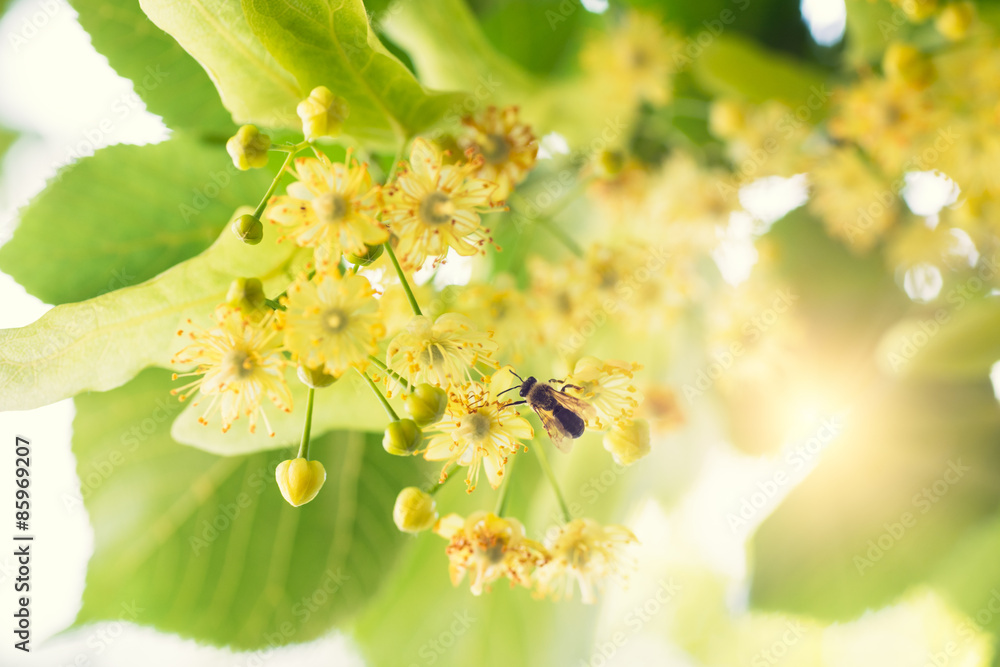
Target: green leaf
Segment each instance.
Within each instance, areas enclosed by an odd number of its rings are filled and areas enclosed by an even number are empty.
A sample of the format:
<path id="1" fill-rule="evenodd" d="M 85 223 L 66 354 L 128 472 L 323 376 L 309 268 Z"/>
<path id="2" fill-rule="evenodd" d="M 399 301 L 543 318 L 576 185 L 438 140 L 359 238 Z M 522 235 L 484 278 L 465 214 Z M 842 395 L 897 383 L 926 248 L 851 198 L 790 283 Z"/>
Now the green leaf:
<path id="1" fill-rule="evenodd" d="M 179 44 L 200 63 L 216 86 L 224 104 L 237 124 L 252 123 L 269 128 L 298 128 L 302 125 L 295 112 L 295 105 L 305 96 L 293 76 L 276 61 L 250 30 L 238 3 L 228 0 L 198 0 L 180 3 L 169 0 L 140 0 L 140 6 L 153 23 L 176 39 Z"/>
<path id="2" fill-rule="evenodd" d="M 996 334 L 1000 327 L 1000 303 L 993 297 L 970 299 L 968 285 L 962 291 L 954 290 L 949 291 L 948 308 L 939 308 L 929 312 L 923 317 L 902 320 L 885 334 L 880 344 L 881 360 L 887 372 L 924 379 L 933 378 L 945 380 L 973 380 L 986 377 L 994 363 L 1000 360 L 1000 342 Z"/>
<path id="3" fill-rule="evenodd" d="M 303 416 L 300 409 L 289 413 L 277 409 L 269 402 L 264 402 L 264 410 L 276 436 L 270 437 L 262 428 L 253 434 L 247 432 L 245 423 L 237 422 L 229 432 L 223 433 L 217 416 L 206 426 L 197 421 L 204 412 L 204 406 L 189 405 L 174 422 L 171 434 L 176 441 L 220 455 L 231 456 L 295 445 L 300 442 Z M 356 373 L 352 372 L 340 378 L 333 386 L 315 391 L 312 435 L 318 436 L 333 430 L 365 431 L 382 433 L 387 423 L 386 415 L 370 388 Z M 285 374 L 291 389 L 295 406 L 306 406 L 308 389 L 297 379 L 294 367 Z M 401 413 L 402 407 L 397 406 L 397 412 Z"/>
<path id="4" fill-rule="evenodd" d="M 0 406 L 7 410 L 28 409 L 51 403 L 87 390 L 107 390 L 122 385 L 148 365 L 167 366 L 180 344 L 175 333 L 186 318 L 204 318 L 223 300 L 233 278 L 259 276 L 269 294 L 284 290 L 293 275 L 296 249 L 288 244 L 276 244 L 274 234 L 266 234 L 263 243 L 247 247 L 227 229 L 208 250 L 140 285 L 125 288 L 79 303 L 57 306 L 28 327 L 0 330 Z"/>
<path id="5" fill-rule="evenodd" d="M 106 148 L 65 168 L 33 202 L 21 212 L 21 220 L 11 241 L 0 249 L 0 269 L 14 277 L 31 294 L 48 303 L 57 304 L 79 301 L 146 280 L 208 248 L 237 206 L 255 203 L 270 183 L 270 175 L 259 169 L 245 174 L 236 170 L 222 146 L 204 144 L 188 136 L 178 135 L 165 143 L 144 146 L 118 145 Z M 72 266 L 73 278 L 67 281 L 66 268 Z"/>
<path id="6" fill-rule="evenodd" d="M 319 0 L 243 0 L 242 7 L 251 29 L 281 65 L 295 76 L 302 90 L 308 91 L 321 84 L 348 101 L 350 113 L 344 125 L 344 132 L 360 141 L 388 146 L 398 145 L 401 140 L 429 127 L 450 110 L 461 109 L 462 95 L 431 93 L 420 84 L 403 64 L 386 50 L 369 26 L 365 8 L 360 0 L 346 0 L 336 3 Z"/>
<path id="7" fill-rule="evenodd" d="M 375 437 L 352 433 L 332 434 L 314 441 L 311 454 L 325 466 L 328 478 L 316 499 L 296 509 L 284 501 L 274 480 L 275 465 L 294 454 L 270 453 L 244 457 L 218 457 L 174 443 L 169 436 L 169 422 L 176 404 L 169 394 L 170 373 L 150 369 L 116 391 L 77 397 L 73 443 L 85 504 L 94 528 L 95 542 L 77 625 L 122 618 L 204 642 L 245 650 L 311 640 L 346 620 L 372 597 L 394 560 L 402 538 L 390 519 L 397 490 L 416 481 L 415 462 L 386 455 Z"/>
<path id="8" fill-rule="evenodd" d="M 95 49 L 106 57 L 116 72 L 132 81 L 136 92 L 151 112 L 161 116 L 168 127 L 175 129 L 190 129 L 225 137 L 233 134 L 235 127 L 230 115 L 223 106 L 214 85 L 199 64 L 185 52 L 175 40 L 154 25 L 142 11 L 137 0 L 128 0 L 112 3 L 95 0 L 72 0 L 71 4 L 78 14 L 79 22 L 90 35 Z M 132 105 L 123 104 L 114 110 L 116 114 L 126 115 L 132 112 Z"/>
<path id="9" fill-rule="evenodd" d="M 734 35 L 721 35 L 712 41 L 691 64 L 693 75 L 707 91 L 715 95 L 726 95 L 744 98 L 752 103 L 762 103 L 775 99 L 793 108 L 804 104 L 809 111 L 822 113 L 829 101 L 830 91 L 825 85 L 828 79 L 824 71 L 814 66 L 765 49 L 746 38 Z M 809 122 L 817 122 L 818 115 Z"/>

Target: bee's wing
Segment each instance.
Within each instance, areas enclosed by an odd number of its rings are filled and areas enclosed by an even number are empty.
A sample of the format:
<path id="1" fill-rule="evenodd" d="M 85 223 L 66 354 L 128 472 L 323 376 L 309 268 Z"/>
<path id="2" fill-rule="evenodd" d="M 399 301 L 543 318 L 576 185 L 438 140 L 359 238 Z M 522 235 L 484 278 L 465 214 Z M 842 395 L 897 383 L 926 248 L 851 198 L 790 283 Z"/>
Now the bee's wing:
<path id="1" fill-rule="evenodd" d="M 544 409 L 535 409 L 551 441 L 563 452 L 569 452 L 572 445 L 572 439 L 552 412 Z"/>
<path id="2" fill-rule="evenodd" d="M 589 422 L 596 416 L 596 410 L 591 404 L 579 398 L 572 396 L 561 391 L 554 391 L 553 395 L 556 401 L 565 408 L 581 417 L 584 421 Z"/>

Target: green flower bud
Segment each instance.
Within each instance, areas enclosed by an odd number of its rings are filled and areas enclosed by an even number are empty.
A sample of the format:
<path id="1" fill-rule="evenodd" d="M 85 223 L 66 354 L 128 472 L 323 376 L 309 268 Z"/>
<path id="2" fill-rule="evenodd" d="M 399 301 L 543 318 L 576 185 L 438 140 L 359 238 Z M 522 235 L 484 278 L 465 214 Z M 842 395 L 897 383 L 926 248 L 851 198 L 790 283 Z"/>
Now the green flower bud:
<path id="1" fill-rule="evenodd" d="M 416 424 L 422 427 L 437 423 L 443 416 L 448 403 L 448 396 L 445 390 L 426 383 L 421 383 L 415 387 L 405 401 L 405 408 Z"/>
<path id="2" fill-rule="evenodd" d="M 259 219 L 250 214 L 243 214 L 232 223 L 232 231 L 245 243 L 249 245 L 256 245 L 263 239 L 263 225 Z"/>
<path id="3" fill-rule="evenodd" d="M 226 296 L 226 302 L 231 306 L 240 310 L 243 314 L 248 316 L 260 313 L 265 309 L 266 297 L 263 290 L 262 282 L 256 278 L 239 278 L 232 282 Z"/>
<path id="4" fill-rule="evenodd" d="M 260 133 L 254 125 L 243 125 L 234 136 L 227 141 L 226 148 L 236 167 L 241 170 L 247 170 L 253 168 L 260 168 L 266 166 L 268 161 L 268 150 L 271 145 L 271 140 L 268 135 Z"/>
<path id="5" fill-rule="evenodd" d="M 603 437 L 604 448 L 611 453 L 617 464 L 627 466 L 646 456 L 650 451 L 650 427 L 647 421 L 642 419 L 635 419 L 623 425 L 616 425 Z"/>
<path id="6" fill-rule="evenodd" d="M 319 86 L 311 91 L 309 97 L 299 103 L 296 110 L 303 123 L 303 132 L 307 141 L 327 136 L 334 136 L 340 133 L 343 122 L 349 116 L 349 108 L 346 100 L 333 94 L 326 86 Z"/>
<path id="7" fill-rule="evenodd" d="M 364 255 L 347 254 L 346 258 L 348 262 L 362 266 L 368 266 L 378 259 L 384 253 L 384 247 L 381 243 L 377 245 L 366 245 L 367 251 Z"/>
<path id="8" fill-rule="evenodd" d="M 402 419 L 390 423 L 384 432 L 383 447 L 388 453 L 400 456 L 406 456 L 416 453 L 423 440 L 423 435 L 421 430 L 412 419 Z"/>
<path id="9" fill-rule="evenodd" d="M 401 531 L 412 533 L 418 533 L 429 529 L 434 526 L 438 516 L 436 509 L 436 504 L 432 496 L 416 487 L 406 487 L 399 493 L 395 502 L 393 513 L 393 518 L 396 525 Z"/>
<path id="10" fill-rule="evenodd" d="M 323 388 L 331 385 L 336 381 L 336 377 L 326 373 L 323 368 L 314 369 L 305 366 L 299 362 L 297 369 L 297 375 L 300 381 L 308 387 L 315 389 Z"/>
<path id="11" fill-rule="evenodd" d="M 309 461 L 304 458 L 283 461 L 276 467 L 276 479 L 280 490 L 283 496 L 292 506 L 297 507 L 309 502 L 316 496 L 325 482 L 326 474 L 323 465 L 318 461 Z"/>
<path id="12" fill-rule="evenodd" d="M 598 171 L 604 176 L 610 178 L 617 176 L 625 168 L 626 157 L 625 153 L 619 149 L 607 149 L 600 152 L 597 163 Z"/>

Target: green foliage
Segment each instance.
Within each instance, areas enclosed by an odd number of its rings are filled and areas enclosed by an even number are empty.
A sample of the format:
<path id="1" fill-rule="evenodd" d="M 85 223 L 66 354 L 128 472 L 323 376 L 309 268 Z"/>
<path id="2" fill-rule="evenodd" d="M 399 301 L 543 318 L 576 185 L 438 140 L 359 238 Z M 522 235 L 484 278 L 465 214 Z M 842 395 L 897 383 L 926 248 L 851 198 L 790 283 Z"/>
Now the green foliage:
<path id="1" fill-rule="evenodd" d="M 273 233 L 257 246 L 246 246 L 226 229 L 216 242 L 202 254 L 179 264 L 145 283 L 121 289 L 80 303 L 57 306 L 31 325 L 15 329 L 0 330 L 0 345 L 5 351 L 0 363 L 0 403 L 7 409 L 27 409 L 51 403 L 87 390 L 107 390 L 121 385 L 149 365 L 167 365 L 180 344 L 175 333 L 188 317 L 203 318 L 223 301 L 233 278 L 258 276 L 270 293 L 284 288 L 292 278 L 296 249 L 288 244 L 277 245 Z"/>
<path id="2" fill-rule="evenodd" d="M 696 78 L 705 90 L 720 96 L 736 96 L 754 103 L 778 100 L 793 108 L 805 104 L 815 113 L 827 104 L 829 95 L 825 84 L 828 77 L 822 70 L 783 55 L 768 51 L 746 38 L 734 35 L 722 35 L 714 40 L 693 61 L 692 69 Z M 814 123 L 820 116 L 816 115 L 809 119 Z"/>
<path id="3" fill-rule="evenodd" d="M 0 269 L 13 276 L 30 293 L 48 303 L 60 304 L 84 300 L 144 281 L 206 249 L 237 207 L 252 201 L 267 187 L 269 175 L 262 171 L 239 173 L 220 146 L 204 144 L 186 135 L 178 135 L 162 144 L 142 146 L 120 145 L 105 148 L 65 168 L 23 212 L 12 240 L 0 248 Z M 66 266 L 73 266 L 73 280 L 66 280 Z"/>
<path id="4" fill-rule="evenodd" d="M 95 49 L 107 57 L 112 67 L 121 75 L 133 81 L 136 92 L 152 113 L 162 116 L 167 126 L 174 129 L 188 129 L 202 133 L 227 137 L 236 129 L 230 115 L 222 105 L 214 85 L 205 71 L 175 40 L 154 25 L 141 10 L 137 0 L 128 0 L 110 3 L 99 0 L 73 0 L 72 5 L 78 14 L 80 23 L 90 35 Z"/>
<path id="5" fill-rule="evenodd" d="M 405 138 L 432 125 L 450 109 L 461 104 L 462 95 L 429 94 L 401 62 L 388 52 L 369 28 L 364 6 L 359 0 L 349 0 L 335 5 L 319 0 L 244 0 L 242 6 L 250 28 L 280 64 L 295 76 L 303 92 L 322 84 L 348 101 L 350 113 L 344 125 L 344 132 L 356 139 L 379 146 L 396 146 Z"/>
<path id="6" fill-rule="evenodd" d="M 178 3 L 167 0 L 140 0 L 140 6 L 153 23 L 169 34 L 204 67 L 218 89 L 223 103 L 237 124 L 253 123 L 266 128 L 298 128 L 300 124 L 294 106 L 309 92 L 301 89 L 293 76 L 280 65 L 251 31 L 237 3 L 226 0 L 206 0 L 196 3 Z"/>
<path id="7" fill-rule="evenodd" d="M 197 419 L 204 413 L 205 405 L 190 406 L 176 419 L 172 428 L 172 437 L 179 442 L 221 455 L 240 455 L 298 444 L 301 436 L 303 415 L 302 408 L 306 405 L 307 389 L 297 378 L 293 367 L 286 374 L 296 408 L 291 414 L 279 410 L 266 400 L 263 408 L 276 435 L 272 438 L 260 426 L 254 435 L 245 431 L 246 425 L 240 420 L 232 428 L 240 433 L 235 438 L 232 432 L 223 434 L 217 418 L 207 426 L 200 424 Z M 352 370 L 329 387 L 316 390 L 312 432 L 315 437 L 336 429 L 383 433 L 386 423 L 385 413 L 368 385 Z"/>
<path id="8" fill-rule="evenodd" d="M 397 553 L 401 538 L 390 517 L 397 489 L 413 482 L 413 465 L 383 453 L 376 437 L 352 433 L 330 434 L 312 443 L 313 457 L 324 462 L 329 477 L 315 501 L 296 509 L 284 502 L 274 478 L 275 465 L 295 455 L 275 453 L 221 458 L 171 441 L 168 424 L 175 408 L 166 392 L 170 385 L 169 373 L 151 369 L 115 391 L 78 397 L 73 442 L 85 503 L 95 528 L 95 546 L 77 625 L 134 614 L 129 620 L 204 642 L 248 649 L 306 641 L 324 634 L 333 624 L 345 621 L 376 591 Z"/>

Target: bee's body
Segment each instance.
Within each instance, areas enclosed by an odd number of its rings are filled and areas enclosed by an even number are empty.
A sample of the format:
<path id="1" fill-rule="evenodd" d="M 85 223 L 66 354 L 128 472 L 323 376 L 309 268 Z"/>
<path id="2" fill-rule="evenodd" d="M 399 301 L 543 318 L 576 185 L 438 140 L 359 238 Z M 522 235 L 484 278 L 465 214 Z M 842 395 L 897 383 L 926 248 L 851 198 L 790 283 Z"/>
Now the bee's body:
<path id="1" fill-rule="evenodd" d="M 565 450 L 570 446 L 567 440 L 578 438 L 584 433 L 587 419 L 593 415 L 594 408 L 581 399 L 571 396 L 547 383 L 538 381 L 533 377 L 527 377 L 519 387 L 519 394 L 538 415 L 554 444 Z"/>

